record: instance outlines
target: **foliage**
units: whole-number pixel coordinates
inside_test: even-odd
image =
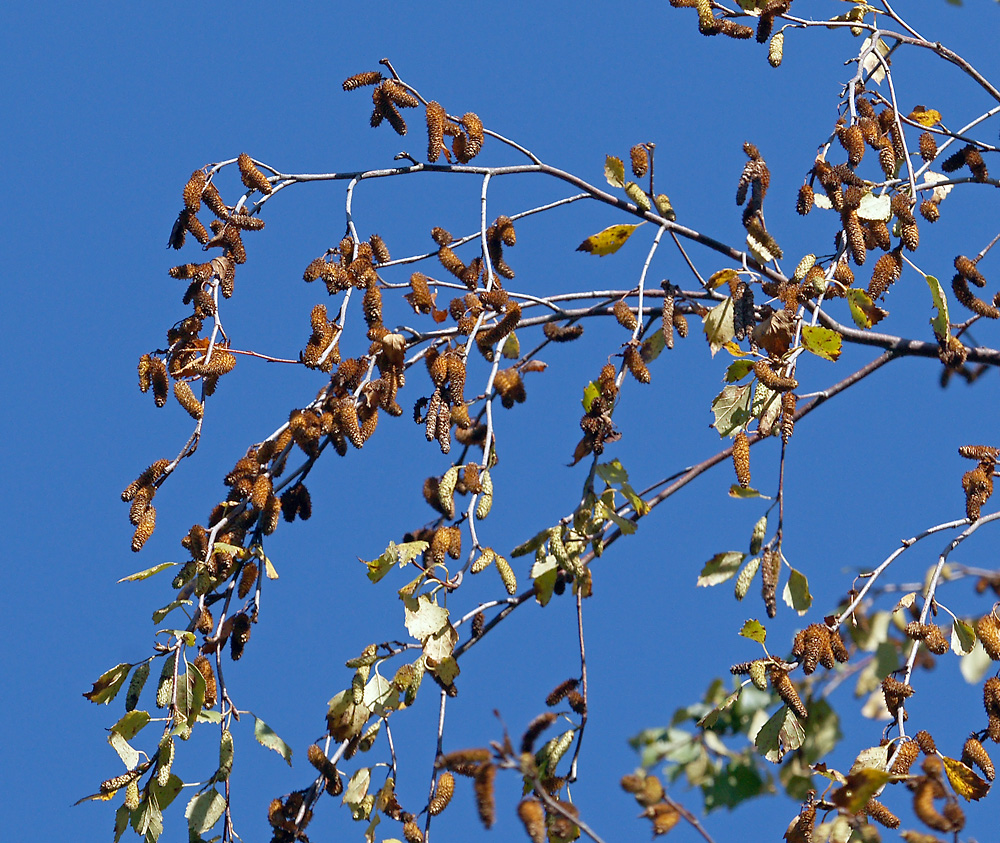
[[[641,770],[621,780],[660,835],[684,820],[707,837],[697,817],[672,795],[682,780],[699,791],[705,813],[780,790],[804,805],[787,829],[789,841],[879,839],[872,820],[894,829],[913,789],[914,827],[961,832],[964,803],[986,798],[994,771],[983,741],[1000,741],[1000,679],[982,684],[988,725],[976,721],[958,759],[937,751],[925,722],[912,740],[906,705],[919,673],[953,650],[969,683],[979,683],[1000,653],[1000,623],[990,607],[947,608],[937,597],[942,582],[964,581],[1000,595],[1000,574],[952,565],[950,552],[1000,513],[982,514],[992,492],[998,448],[955,442],[971,466],[961,479],[968,517],[929,527],[851,585],[845,598],[811,593],[806,562],[791,563],[784,553],[786,448],[802,418],[884,365],[911,355],[971,382],[1000,361],[1000,351],[972,339],[972,327],[1000,316],[1000,293],[987,302],[972,291],[988,285],[979,267],[995,241],[956,259],[951,290],[916,264],[915,253],[950,194],[993,185],[985,161],[996,148],[973,133],[1000,105],[955,130],[945,125],[945,111],[899,103],[890,58],[898,50],[926,50],[957,66],[999,103],[1000,92],[953,51],[915,35],[891,9],[859,4],[826,21],[794,17],[789,2],[742,2],[739,15],[701,1],[671,0],[702,33],[767,43],[767,60],[780,68],[785,40],[827,36],[849,44],[851,70],[798,193],[797,212],[825,214],[837,236],[834,253],[805,255],[786,273],[775,218],[763,215],[772,174],[762,151],[748,140],[736,190],[746,241],[729,245],[689,227],[654,181],[657,144],[638,142],[624,159],[605,156],[606,190],[544,162],[467,112],[458,116],[420,94],[388,63],[345,80],[343,90],[372,89],[371,124],[407,134],[404,109],[423,109],[428,139],[427,163],[404,154],[396,166],[351,173],[291,174],[244,154],[192,173],[169,241],[178,250],[190,235],[215,257],[172,267],[169,275],[186,282],[186,316],[167,330],[167,345],[140,357],[139,384],[163,408],[172,393],[195,427],[176,458],[155,461],[124,491],[138,552],[156,528],[156,492],[195,454],[219,381],[248,356],[275,358],[235,346],[221,323],[250,239],[262,236],[266,205],[304,182],[345,182],[346,235],[305,265],[303,281],[325,289],[330,302],[311,309],[309,338],[294,365],[315,370],[320,392],[249,449],[223,479],[230,493],[182,542],[191,558],[178,568],[163,562],[122,578],[133,583],[172,570],[172,594],[152,616],[158,626],[150,654],[102,672],[85,698],[108,705],[125,690],[125,712],[111,728],[109,742],[126,768],[87,798],[116,802],[115,840],[131,829],[153,843],[163,832],[164,813],[185,786],[193,790],[184,810],[191,840],[235,838],[229,783],[241,715],[252,715],[254,739],[292,765],[293,749],[260,718],[236,706],[223,677],[223,656],[239,661],[258,622],[269,622],[260,597],[279,577],[264,549],[280,523],[311,518],[310,474],[321,457],[365,447],[382,419],[404,416],[403,390],[428,443],[446,456],[441,473],[423,481],[424,498],[434,514],[422,528],[384,540],[386,549],[352,574],[384,590],[412,640],[373,643],[351,659],[327,710],[323,741],[304,753],[314,770],[299,790],[273,800],[268,813],[274,841],[300,840],[323,796],[339,797],[371,841],[384,816],[408,843],[423,839],[450,800],[455,775],[469,777],[483,825],[496,820],[495,775],[521,776],[524,798],[516,810],[531,840],[601,839],[586,808],[570,799],[590,708],[582,617],[607,549],[706,469],[731,459],[736,479],[728,493],[754,506],[746,549],[718,549],[703,566],[696,586],[712,589],[731,581],[736,600],[746,600],[760,573],[760,603],[747,614],[813,616],[791,643],[769,639],[765,622],[753,616],[733,635],[734,654],[761,647],[662,727],[645,729],[633,739]],[[493,489],[495,465],[512,454],[497,410],[525,402],[531,378],[545,378],[544,352],[582,337],[585,325],[609,316],[622,330],[600,372],[577,372],[582,397],[581,440],[565,448],[567,461],[589,465],[578,503],[554,524],[486,542],[485,521],[511,490]],[[462,658],[522,605],[574,600],[580,639],[580,670],[556,687],[519,739],[484,733],[481,747],[445,753],[444,710],[460,686]],[[613,418],[621,393],[646,390],[660,355],[703,336],[722,388],[709,408],[724,448],[712,457],[639,492],[621,461],[605,451],[624,435]],[[603,204],[617,221],[581,241],[579,252],[609,257],[652,232],[640,274],[628,289],[558,293],[516,289],[509,259],[524,219],[584,199]],[[381,235],[358,232],[352,212],[355,186],[369,178],[404,178],[417,172],[479,177],[482,212],[471,233],[457,238],[436,226],[427,252],[393,260]],[[441,710],[434,758],[426,761],[436,784],[425,805],[400,805],[392,729],[406,729],[405,710],[434,695]],[[851,680],[865,716],[889,722],[878,744],[860,749],[846,771],[826,762],[843,737],[832,691]],[[486,207],[493,178],[538,173],[579,190],[557,202],[490,217]],[[957,531],[922,585],[891,607],[886,571],[913,544],[946,531]],[[173,773],[174,758],[195,730],[218,735],[219,751],[195,785]],[[881,304],[917,297],[928,314],[926,336],[911,338],[873,331],[891,316]],[[751,486],[751,447],[771,437],[781,442],[778,486],[767,496]],[[649,278],[661,247],[670,239],[691,268],[691,288]],[[846,344],[881,349],[882,355],[818,393],[827,366],[837,365]],[[495,598],[461,607],[466,582],[493,567]],[[390,321],[388,300],[404,301],[418,328]],[[230,206],[220,192],[235,169],[245,189]],[[501,165],[474,164],[485,144],[501,149]],[[873,271],[866,287],[854,277],[866,263]],[[368,349],[354,358],[342,351],[360,340]],[[922,280],[905,291],[900,279],[915,273]],[[933,623],[941,611],[951,616],[950,628]]]

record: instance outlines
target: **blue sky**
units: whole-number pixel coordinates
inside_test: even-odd
[[[315,395],[321,374],[244,359],[220,389],[199,451],[158,494],[158,529],[140,556],[132,555],[121,489],[151,460],[179,450],[191,421],[174,403],[159,411],[136,389],[135,364],[185,312],[169,265],[198,258],[190,246],[178,256],[163,249],[191,170],[245,152],[291,173],[389,166],[396,152],[424,150],[419,112],[406,139],[368,127],[368,92],[343,93],[340,81],[389,57],[406,81],[453,112],[477,111],[489,127],[530,147],[541,158],[601,186],[604,155],[625,156],[634,142],[657,143],[657,180],[687,226],[738,243],[743,231],[732,195],[751,139],[771,164],[770,216],[788,256],[830,250],[830,218],[794,216],[794,193],[835,122],[838,98],[857,45],[846,32],[790,32],[782,68],[773,71],[759,45],[698,37],[692,13],[661,2],[384,5],[375,12],[326,4],[131,4],[10,3],[3,11],[1,143],[7,164],[4,317],[7,572],[2,825],[44,838],[110,839],[113,809],[95,804],[69,807],[122,767],[104,738],[122,703],[93,707],[79,696],[104,669],[146,657],[152,642],[150,613],[171,598],[166,574],[143,583],[115,584],[131,571],[182,557],[178,539],[224,495],[221,478],[243,452]],[[317,469],[311,481],[314,519],[279,529],[267,548],[279,571],[245,658],[227,674],[238,703],[266,720],[296,751],[294,770],[253,742],[248,724],[238,726],[234,805],[244,840],[265,839],[267,801],[309,782],[304,749],[323,732],[326,701],[351,680],[342,663],[371,641],[406,637],[393,580],[371,586],[359,564],[431,517],[419,493],[423,478],[449,465],[405,413],[359,452]],[[731,470],[721,465],[657,510],[597,564],[594,598],[586,604],[592,708],[575,796],[595,829],[611,838],[643,839],[649,830],[616,782],[637,763],[625,740],[642,728],[663,725],[733,663],[756,655],[735,632],[762,607],[735,604],[728,588],[694,589],[698,570],[714,552],[741,548],[763,505],[728,498]],[[818,621],[849,587],[855,571],[876,565],[906,536],[963,514],[958,444],[996,441],[997,375],[941,391],[935,361],[902,359],[818,411],[796,430],[788,455],[785,554],[810,577]],[[622,342],[620,328],[590,326],[583,342],[546,349],[547,373],[528,375],[528,402],[497,413],[502,458],[487,542],[508,549],[573,510],[587,469],[566,467],[577,439],[581,390]],[[308,312],[323,291],[302,284],[302,268],[343,236],[343,183],[298,185],[270,201],[225,318],[237,346],[294,358],[308,335]],[[517,737],[556,681],[577,672],[574,606],[567,599],[518,611],[463,662],[461,695],[448,707],[447,748],[480,745],[501,735],[494,708]],[[629,380],[614,419],[625,437],[610,449],[640,489],[718,450],[709,407],[728,361],[710,360],[696,331],[656,361],[648,388]],[[517,282],[532,292],[634,286],[653,232],[647,225],[617,255],[599,260],[574,251],[583,237],[622,219],[597,203],[578,203],[518,227]],[[362,185],[355,195],[355,219],[362,233],[380,232],[396,255],[429,248],[432,224],[468,234],[478,221],[479,179],[428,174]],[[928,0],[907,11],[916,30],[957,50],[995,82],[1000,6],[980,0],[957,7]],[[956,127],[990,107],[988,99],[953,69],[906,52],[894,64],[901,107],[934,106]],[[946,280],[954,253],[974,253],[995,234],[997,200],[988,186],[951,201],[914,260]],[[923,680],[915,715],[957,714],[936,728],[956,756],[970,716],[981,720],[980,691],[962,681],[952,656]],[[431,694],[397,718],[401,791],[421,800],[429,775],[437,700]],[[796,808],[785,800],[766,800],[705,821],[717,841],[733,840],[734,821],[776,840]],[[929,340],[930,297],[912,271],[891,295],[886,331]],[[533,175],[496,181],[490,207],[509,214],[568,195],[567,187]],[[848,348],[837,364],[807,360],[803,389],[823,389],[875,356],[869,349]],[[434,827],[437,840],[481,833],[468,787]],[[313,840],[362,831],[325,799],[309,832]],[[841,764],[878,739],[881,725],[847,716]],[[522,834],[513,812],[519,787],[501,779],[496,840]],[[210,775],[215,749],[207,736],[182,747],[189,778]],[[778,449],[770,443],[753,451],[756,487],[775,489]],[[650,277],[693,285],[676,251],[662,249]],[[963,549],[963,563],[996,567],[995,545],[987,529]],[[896,581],[920,582],[938,544],[903,558]],[[805,622],[783,607],[769,634],[786,641]],[[497,583],[483,581],[461,595],[461,612],[496,593]],[[949,606],[978,615],[987,604],[957,586]],[[186,839],[180,803],[168,812],[164,841]],[[970,813],[968,833],[985,839],[991,800]],[[722,259],[696,252],[700,269],[715,271]],[[673,795],[697,809],[700,795],[677,788]],[[403,408],[426,386],[415,372]],[[996,328],[983,326],[976,336],[996,347]],[[846,710],[858,707],[845,686],[836,699]],[[488,144],[485,163],[510,160]],[[673,840],[695,840],[691,828],[677,828]],[[833,2],[798,5],[841,12]],[[385,822],[378,839],[399,833]],[[996,117],[982,135],[996,139]]]

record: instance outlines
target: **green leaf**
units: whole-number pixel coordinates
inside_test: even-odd
[[[642,344],[640,348],[640,354],[643,361],[648,364],[657,358],[662,352],[666,346],[666,341],[662,330],[657,330],[652,333]]]
[[[545,543],[549,537],[549,531],[547,527],[534,536],[516,547],[511,551],[510,556],[515,558],[526,555],[535,551]]]
[[[732,706],[738,699],[742,690],[742,686],[730,694],[726,699],[697,721],[698,726],[705,729],[710,729],[717,721],[721,713]]]
[[[378,716],[382,716],[388,712],[397,709],[399,701],[399,691],[395,686],[379,674],[375,673],[365,687],[362,704],[372,713]]]
[[[197,669],[189,668],[184,675],[178,677],[177,690],[176,696],[178,713],[184,718],[184,723],[179,725],[185,727],[191,726],[196,722],[203,707],[206,688],[204,676]]]
[[[604,171],[605,177],[610,186],[617,188],[623,188],[625,184],[625,174],[623,161],[619,158],[612,156],[606,156]]]
[[[530,575],[534,581],[537,602],[542,606],[547,605],[553,594],[558,574],[558,566],[557,561],[553,555],[546,555],[543,561],[536,561],[531,568]]]
[[[705,565],[695,585],[701,587],[713,586],[726,581],[735,575],[746,554],[732,551],[715,554]]]
[[[107,704],[115,697],[120,690],[133,665],[126,663],[122,663],[110,669],[101,675],[93,684],[92,690],[82,695],[92,702]]]
[[[611,226],[587,238],[577,247],[577,251],[583,251],[593,255],[602,257],[616,252],[641,224],[619,224]]]
[[[925,278],[931,291],[933,303],[937,313],[930,321],[935,334],[939,340],[946,340],[950,333],[950,324],[947,298],[938,279],[931,275],[926,275]]]
[[[219,711],[209,710],[203,708],[199,714],[196,722],[222,723],[222,715]]]
[[[173,562],[164,562],[152,567],[125,577],[117,581],[119,583],[144,580],[160,572],[177,564]]]
[[[391,541],[385,551],[376,559],[371,561],[359,560],[368,567],[368,577],[374,583],[378,582],[397,564],[401,568],[408,564],[417,556],[428,548],[429,544],[424,541],[413,541],[397,545]]]
[[[129,770],[134,769],[138,763],[140,758],[139,752],[132,747],[122,735],[116,732],[112,732],[107,739],[109,743],[119,756],[122,761]]]
[[[123,804],[116,810],[114,832],[115,830],[114,843],[118,843],[124,833],[128,828],[130,813],[129,809]]]
[[[438,662],[432,667],[428,664],[428,671],[435,675],[445,685],[451,685],[460,672],[457,660],[452,656],[448,656]]]
[[[812,605],[812,597],[810,593],[806,576],[792,567],[788,581],[783,591],[783,601],[800,615],[804,615]]]
[[[368,794],[371,778],[371,768],[361,768],[352,775],[344,791],[342,799],[342,804],[347,804],[355,807]]]
[[[734,320],[734,309],[731,296],[712,308],[704,317],[703,328],[710,345],[710,350],[713,357],[724,344],[733,339],[735,335]]]
[[[965,656],[972,652],[976,643],[976,635],[972,625],[959,619],[955,619],[952,630],[951,639],[951,646],[954,652],[961,656]]]
[[[842,336],[835,331],[821,326],[804,326],[802,330],[802,344],[806,350],[826,360],[835,361],[839,358],[842,348]]]
[[[167,808],[181,791],[183,787],[183,782],[178,776],[171,774],[168,779],[166,784],[162,786],[158,784],[156,776],[152,777],[149,782],[150,798],[155,801],[161,811]]]
[[[262,720],[254,715],[255,720],[254,733],[255,739],[263,746],[278,753],[291,766],[292,749]]]
[[[117,733],[127,740],[131,740],[143,728],[150,722],[150,716],[148,712],[139,710],[126,713],[111,729],[112,732]]]
[[[755,498],[766,499],[770,499],[769,496],[765,496],[757,490],[749,487],[742,487],[737,484],[732,484],[728,493],[730,497],[740,499],[751,499]]]
[[[750,619],[745,622],[739,633],[742,636],[764,645],[766,638],[766,630],[758,620],[754,619]]]
[[[742,359],[733,362],[727,369],[725,379],[725,383],[735,383],[747,376],[753,370],[753,361]]]
[[[741,759],[732,759],[717,774],[710,776],[702,786],[706,811],[722,807],[733,808],[745,801],[766,792],[767,783],[754,766]]]
[[[136,833],[155,843],[162,831],[162,813],[159,807],[151,800],[147,798],[142,801],[137,809],[131,813],[131,824]]]
[[[447,627],[449,614],[447,609],[438,605],[431,597],[424,593],[415,598],[404,596],[404,623],[411,636],[418,640],[423,641]]]
[[[752,396],[752,384],[743,385],[727,385],[717,397],[712,401],[712,409],[715,419],[712,425],[719,433],[720,437],[734,437],[751,417],[750,412],[750,404]]]
[[[206,791],[195,795],[189,802],[185,810],[185,815],[188,820],[189,828],[192,835],[200,835],[214,826],[224,813],[226,804],[225,799],[214,787]]]
[[[501,351],[502,356],[507,359],[517,359],[520,355],[520,346],[519,341],[515,333],[511,332],[506,338],[502,346]]]
[[[782,706],[761,728],[756,737],[754,743],[760,753],[769,761],[773,763],[779,763],[787,751],[793,751],[802,746],[805,738],[805,731],[795,714],[786,706]]]
[[[596,467],[596,474],[610,486],[615,486],[628,482],[628,474],[621,463],[617,458],[605,463],[599,463]]]
[[[587,384],[584,390],[582,402],[585,412],[589,412],[593,401],[600,395],[600,391],[596,383],[592,381]]]
[[[182,606],[188,605],[192,605],[192,600],[180,599],[171,602],[171,603],[164,607],[155,611],[152,615],[152,620],[154,624],[159,624],[172,611]]]

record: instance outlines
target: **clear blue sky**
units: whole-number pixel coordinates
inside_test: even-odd
[[[794,192],[835,122],[838,96],[857,46],[846,32],[789,33],[784,66],[775,72],[758,45],[699,37],[692,12],[662,2],[503,4],[264,4],[8,3],[0,15],[3,32],[0,139],[5,158],[3,316],[6,576],[1,824],[13,838],[110,840],[114,810],[100,804],[70,805],[122,767],[104,738],[122,703],[93,707],[80,696],[108,666],[145,657],[152,642],[151,612],[171,599],[167,575],[139,584],[115,584],[125,574],[183,554],[177,540],[224,495],[221,478],[250,443],[261,439],[315,394],[323,378],[297,369],[243,360],[221,388],[199,452],[158,495],[159,525],[143,553],[133,556],[121,489],[152,459],[177,453],[191,422],[174,403],[160,412],[136,389],[135,364],[185,312],[168,267],[199,254],[164,250],[186,178],[196,168],[246,152],[289,173],[387,167],[402,148],[421,155],[425,141],[418,112],[406,139],[368,127],[369,95],[341,92],[340,81],[389,57],[406,80],[453,112],[476,111],[490,127],[529,146],[541,158],[600,185],[605,154],[624,156],[634,142],[656,142],[659,180],[685,224],[734,243],[743,235],[733,193],[751,139],[771,164],[770,216],[788,256],[830,250],[832,223],[793,215]],[[448,466],[404,413],[361,451],[313,473],[314,519],[279,530],[267,547],[279,571],[244,659],[228,671],[235,699],[267,721],[296,751],[294,770],[254,743],[246,722],[237,731],[234,809],[245,840],[266,839],[266,802],[310,781],[304,749],[323,732],[326,700],[351,681],[343,662],[370,641],[406,637],[393,580],[372,587],[358,562],[430,517],[419,491],[423,478]],[[728,499],[731,471],[722,465],[660,508],[596,564],[596,596],[586,604],[592,709],[575,797],[605,839],[643,839],[650,832],[617,781],[637,763],[625,740],[643,728],[662,725],[734,662],[756,655],[736,631],[761,606],[735,604],[728,589],[694,589],[701,564],[719,550],[742,549],[761,504]],[[789,445],[785,555],[810,577],[818,621],[849,586],[857,569],[875,566],[907,536],[963,513],[958,444],[997,441],[997,376],[940,391],[936,362],[904,359],[810,416]],[[498,412],[501,456],[487,543],[508,549],[573,510],[587,469],[566,467],[577,439],[580,391],[622,339],[618,328],[588,328],[589,340],[546,350],[547,373],[529,376],[527,404]],[[247,237],[251,261],[240,270],[225,324],[239,346],[293,358],[306,340],[309,310],[323,292],[301,282],[302,269],[343,235],[343,184],[298,185],[267,205],[267,230]],[[460,696],[448,706],[447,749],[482,744],[501,735],[494,708],[518,736],[557,680],[577,673],[574,607],[564,598],[546,608],[524,607],[464,661]],[[607,453],[622,459],[638,489],[708,456],[720,446],[708,412],[727,361],[710,361],[698,331],[656,362],[648,388],[629,381],[615,418],[625,437]],[[600,260],[573,251],[585,236],[621,219],[602,205],[579,203],[521,228],[511,259],[524,290],[632,287],[653,232],[643,228],[618,255]],[[359,187],[354,215],[362,233],[380,232],[400,256],[427,247],[432,224],[467,234],[478,220],[479,180],[423,176]],[[996,83],[1000,5],[971,0],[962,8],[926,0],[904,10],[917,30],[956,49]],[[906,54],[897,63],[901,107],[934,106],[956,127],[991,105],[960,73]],[[996,232],[997,196],[986,187],[944,208],[936,247],[915,259],[946,280],[953,254],[975,252]],[[962,682],[953,656],[922,678],[915,717],[955,712],[957,725],[938,725],[940,743],[957,756],[968,716],[982,720],[979,690]],[[423,799],[432,758],[436,695],[394,719],[402,793]],[[705,820],[716,841],[778,839],[796,807],[774,798]],[[886,330],[928,340],[929,296],[912,271],[890,298]],[[568,195],[567,187],[530,176],[497,183],[490,207],[509,213]],[[434,828],[441,841],[482,835],[467,786]],[[849,348],[837,364],[806,360],[803,389],[822,389],[876,355]],[[215,748],[206,734],[183,747],[178,773],[192,780],[212,774]],[[500,780],[496,840],[523,834],[513,811],[520,789],[511,775]],[[363,830],[325,799],[309,832],[314,841]],[[882,725],[847,715],[841,764],[878,739]],[[774,493],[778,448],[754,451],[755,486]],[[994,534],[985,530],[961,555],[966,564],[996,565]],[[676,252],[664,249],[650,277],[692,285]],[[897,580],[919,582],[938,545],[903,559]],[[993,798],[970,812],[968,834],[988,839]],[[804,622],[782,606],[769,634],[787,641]],[[187,839],[181,801],[167,812],[164,842]],[[987,606],[955,588],[957,610],[979,615]],[[490,582],[474,585],[461,607],[496,594]],[[672,794],[697,809],[700,795],[677,787]],[[846,684],[836,698],[846,711],[857,707]],[[801,3],[805,9],[847,10],[842,3]],[[976,335],[996,347],[997,329],[986,325]],[[404,409],[421,394],[422,382],[403,392]],[[721,269],[721,260],[697,253],[702,269]],[[691,828],[678,828],[671,839],[693,841]],[[386,822],[377,839],[399,834]]]

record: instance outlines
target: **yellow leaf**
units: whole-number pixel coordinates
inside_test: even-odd
[[[609,227],[589,237],[577,247],[577,251],[583,251],[598,256],[604,256],[616,252],[641,224],[620,224]]]
[[[926,127],[930,127],[941,121],[941,113],[933,109],[928,109],[921,105],[916,105],[907,118]]]
[[[978,800],[984,797],[990,789],[990,785],[965,764],[958,760],[942,756],[942,760],[949,780],[956,793],[968,800]]]
[[[737,271],[733,269],[723,269],[712,274],[709,279],[707,285],[708,289],[715,289],[724,284],[726,284],[738,277]]]
[[[735,357],[744,357],[752,352],[745,351],[734,341],[730,340],[722,345],[722,348]]]

